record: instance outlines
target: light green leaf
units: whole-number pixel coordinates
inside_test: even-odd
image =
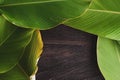
[[[120,46],[118,41],[116,41],[109,39],[101,37],[99,37],[97,45],[97,54],[99,67],[101,71],[105,78],[105,80],[120,80],[120,74],[119,76],[120,72]]]
[[[57,25],[61,24],[64,21],[70,18],[72,18],[78,16],[88,7],[90,2],[92,1],[90,0],[33,0],[35,1],[31,0],[3,0],[2,2],[1,0],[0,8],[0,12],[4,17],[6,19],[12,23],[18,26],[24,27],[27,28],[36,28],[41,30],[44,29],[48,29],[56,26]]]
[[[120,1],[118,0],[92,0],[92,1],[88,9],[86,9],[86,10],[83,14],[76,18],[68,20],[62,24],[65,24],[69,26],[73,26],[71,27],[78,29],[94,34],[104,37],[117,40],[120,40],[120,14]]]
[[[0,25],[1,24],[3,25],[1,26],[0,27],[0,28],[2,27],[7,28],[7,29],[2,30],[4,31],[8,31],[7,30],[8,29],[9,32],[6,32],[7,34],[5,34],[6,33],[1,31],[3,34],[0,34],[0,38],[3,37],[3,38],[1,38],[6,40],[0,40],[3,42],[1,42],[2,44],[0,46],[0,73],[4,73],[8,71],[14,67],[19,61],[24,52],[24,50],[27,45],[30,41],[33,33],[35,31],[30,29],[17,28],[19,27],[15,28],[13,28],[17,26],[12,25],[9,23],[5,21],[4,20],[4,19],[5,18],[1,19],[3,17],[0,17],[1,21],[2,20],[3,20],[2,23],[0,21]],[[5,35],[5,37],[4,39],[4,35],[4,34],[6,35],[7,35],[7,39]],[[11,30],[11,33],[10,31],[9,30]],[[9,35],[8,33],[10,33]]]
[[[40,56],[40,55],[42,51],[43,45],[40,33],[37,29],[33,34],[33,36],[29,44],[28,46],[27,44],[27,48],[26,46],[24,54],[20,61],[20,64],[27,74],[30,76],[35,73],[35,72],[37,69],[37,62],[39,61],[37,61]]]

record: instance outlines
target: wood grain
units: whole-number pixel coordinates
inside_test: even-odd
[[[42,31],[42,35],[44,43],[44,50],[42,55],[39,61],[39,65],[38,63],[39,69],[37,75],[37,80],[104,80],[104,79],[100,72],[97,64],[96,53],[96,41],[97,37],[94,35],[89,34],[78,30],[73,29],[69,27],[62,25],[61,25],[57,27],[46,31]]]

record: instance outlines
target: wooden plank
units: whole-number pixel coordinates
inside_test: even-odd
[[[96,36],[90,34],[77,30],[67,27],[63,25],[62,25],[58,27],[47,31],[42,31],[43,39],[45,46],[44,45],[44,50],[38,65],[39,65],[39,69],[37,75],[37,80],[104,80],[104,79],[101,74],[98,67],[97,63],[96,54]]]

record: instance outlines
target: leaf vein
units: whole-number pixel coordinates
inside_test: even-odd
[[[100,12],[109,13],[116,14],[120,14],[120,12],[116,11],[104,10],[100,10],[90,9],[86,9],[89,11]]]
[[[44,3],[55,2],[62,1],[66,1],[64,0],[47,0],[45,1],[41,1],[29,2],[20,3],[10,4],[6,4],[0,5],[0,7],[4,7],[17,6],[26,5],[37,4]]]

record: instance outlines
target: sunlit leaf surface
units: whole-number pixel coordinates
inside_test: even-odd
[[[120,74],[119,75],[120,72],[120,68],[119,70],[120,66],[120,46],[119,41],[115,41],[110,39],[102,38],[104,37],[99,37],[98,40],[97,51],[98,63],[101,71],[105,78],[105,80],[120,80],[120,76],[119,78]]]
[[[92,1],[88,9],[86,9],[86,11],[81,15],[76,18],[68,20],[63,24],[65,24],[77,29],[78,29],[94,34],[104,37],[117,40],[120,40],[120,21],[119,23],[120,19],[120,1],[118,0],[92,0]]]

